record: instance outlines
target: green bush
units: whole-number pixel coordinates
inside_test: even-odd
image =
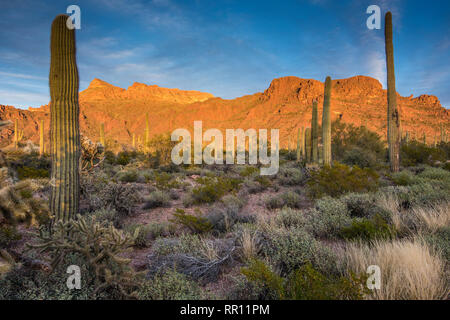
[[[169,195],[165,192],[158,190],[151,192],[144,200],[143,210],[144,209],[150,209],[160,207],[168,207],[170,204],[170,199]]]
[[[28,179],[49,178],[50,174],[48,169],[42,169],[25,166],[22,166],[17,168],[18,178],[21,180]]]
[[[348,240],[352,240],[359,239],[366,241],[391,239],[395,238],[396,234],[395,228],[388,223],[381,215],[377,214],[370,219],[362,218],[357,219],[353,219],[352,223],[350,226],[342,228],[341,235],[344,239]]]
[[[136,170],[124,170],[126,171],[119,172],[118,175],[118,180],[122,182],[135,182],[137,181],[139,176]]]
[[[303,200],[300,195],[292,191],[288,191],[270,197],[265,200],[265,204],[268,209],[274,209],[281,208],[285,206],[289,207],[290,208],[300,208],[302,204]]]
[[[440,148],[435,148],[424,144],[417,141],[412,141],[407,144],[402,144],[400,150],[400,154],[401,164],[406,167],[411,166],[415,166],[419,164],[432,164],[436,161],[445,161],[448,159],[448,155],[446,155],[445,151]]]
[[[169,220],[175,224],[184,226],[188,228],[191,232],[196,233],[205,233],[211,231],[212,227],[213,227],[211,223],[206,218],[187,214],[181,209],[176,209],[176,213],[173,214],[173,218]]]
[[[308,262],[312,263],[314,267],[325,272],[335,272],[335,258],[330,250],[312,237],[309,233],[301,229],[292,228],[288,229],[276,229],[271,231],[267,236],[267,242],[262,248],[263,253],[281,270],[282,274],[288,274]]]
[[[403,170],[403,171],[395,173],[394,172],[391,176],[392,181],[397,185],[400,186],[407,186],[412,184],[416,182],[416,180],[415,175],[411,172],[407,170]]]
[[[281,185],[288,186],[302,185],[304,178],[301,168],[283,168],[283,167],[279,169],[277,176],[277,178]]]
[[[356,165],[360,167],[374,167],[378,164],[376,163],[385,161],[385,156],[386,152],[383,142],[378,134],[368,130],[365,126],[357,127],[351,124],[348,124],[338,120],[332,123],[332,152],[334,159],[341,161],[349,165]]]
[[[249,177],[254,176],[258,174],[259,170],[257,167],[249,166],[245,166],[239,173],[240,176],[245,177]]]
[[[325,195],[335,197],[352,192],[367,192],[376,190],[378,187],[378,183],[379,175],[371,169],[367,168],[361,169],[358,166],[350,167],[334,161],[333,167],[325,166],[320,170],[311,172],[311,177],[308,182],[308,189],[309,195],[313,198],[319,198]]]
[[[206,177],[202,177],[197,179],[197,181],[200,185],[192,189],[192,195],[194,203],[210,203],[214,202],[218,200],[224,195],[229,192],[238,191],[242,182],[244,182],[240,179],[223,177],[212,178]]]
[[[169,270],[164,273],[157,275],[152,279],[145,282],[138,293],[138,298],[141,300],[197,300],[202,299],[201,289],[196,282],[189,279],[186,275],[176,272],[176,270]]]
[[[248,281],[256,284],[256,286],[265,289],[265,298],[296,300],[362,300],[368,292],[365,288],[365,283],[367,279],[366,275],[357,276],[353,275],[349,278],[341,276],[339,277],[326,275],[317,270],[309,263],[292,272],[288,277],[283,278],[278,275],[272,270],[261,260],[253,260],[248,268],[242,268],[241,271],[246,277]]]
[[[310,232],[318,237],[325,238],[332,238],[338,235],[343,227],[349,224],[351,220],[349,212],[345,203],[339,199],[328,197],[324,197],[324,198],[317,200],[314,208],[308,212],[308,217],[309,219],[307,227]]]

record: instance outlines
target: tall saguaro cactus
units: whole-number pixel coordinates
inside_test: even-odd
[[[44,148],[44,120],[41,120],[40,123],[40,132],[39,149],[39,153],[41,157],[43,156],[45,151]]]
[[[311,159],[312,163],[317,164],[318,164],[318,114],[317,101],[313,102],[312,114],[311,135]]]
[[[386,55],[387,77],[387,87],[388,85],[387,93],[388,107],[387,118],[388,130],[387,135],[388,139],[389,155],[390,168],[392,172],[399,172],[399,157],[400,141],[399,136],[400,118],[397,105],[395,82],[394,57],[393,46],[393,35],[392,16],[391,12],[387,12],[385,18],[385,45]]]
[[[296,158],[298,162],[301,160],[302,142],[303,133],[304,129],[303,127],[299,128],[298,127],[297,139],[297,143]]]
[[[305,158],[307,163],[310,163],[311,161],[311,128],[306,128],[305,131]]]
[[[132,147],[135,148],[136,148],[136,144],[135,133],[133,133],[132,136]]]
[[[51,129],[50,134],[52,163],[51,176],[52,188],[50,200],[50,208],[52,214],[56,220],[68,221],[79,211],[79,162],[81,153],[80,148],[79,113],[78,93],[79,89],[79,80],[76,59],[75,29],[69,30],[66,25],[68,15],[58,15],[53,21],[51,29],[51,61],[49,78],[51,101],[50,105],[51,119]]]
[[[330,108],[331,94],[332,85],[331,78],[328,76],[326,79],[324,89],[324,100],[323,104],[322,125],[322,133],[323,155],[323,161],[324,165],[331,165],[332,160],[331,151],[331,112]]]

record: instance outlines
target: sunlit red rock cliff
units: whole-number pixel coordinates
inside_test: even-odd
[[[172,131],[177,128],[192,129],[194,120],[203,120],[203,128],[216,128],[224,130],[228,128],[276,128],[280,129],[280,144],[286,146],[289,140],[295,141],[298,126],[310,126],[312,103],[316,98],[319,102],[319,119],[321,119],[321,106],[323,102],[324,84],[320,81],[290,76],[273,80],[268,89],[261,93],[257,93],[230,100],[221,99],[207,93],[164,88],[154,85],[135,83],[127,89],[120,88],[98,79],[94,79],[86,90],[79,93],[81,133],[98,142],[100,124],[104,122],[106,141],[113,145],[130,145],[133,133],[138,137],[144,135],[145,125],[145,114],[149,114],[151,136]],[[386,92],[379,81],[365,76],[357,76],[353,78],[334,80],[333,85],[331,107],[333,120],[340,117],[342,121],[365,126],[385,137],[386,133]],[[416,98],[397,96],[401,117],[402,132],[409,131],[412,137],[422,138],[425,132],[429,143],[433,142],[435,135],[439,140],[441,124],[448,130],[450,126],[450,112],[443,107],[436,96],[423,95]],[[19,109],[9,106],[0,105],[0,120],[19,120],[19,128],[24,130],[24,140],[39,141],[39,121],[44,118],[46,138],[48,142],[50,117],[48,104],[39,108]],[[12,143],[14,125],[0,131],[0,146],[4,147]]]

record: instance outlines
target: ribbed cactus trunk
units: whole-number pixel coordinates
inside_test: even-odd
[[[69,30],[66,25],[68,15],[59,15],[53,20],[51,31],[51,62],[49,79],[51,100],[50,106],[51,118],[50,134],[52,163],[51,178],[52,189],[50,199],[50,208],[55,220],[67,221],[77,214],[79,209],[79,168],[80,154],[79,107],[78,99],[79,81],[76,58],[75,30]]]
[[[311,135],[311,151],[312,163],[317,164],[318,164],[318,112],[317,101],[313,102],[312,114]]]
[[[306,151],[305,147],[306,141],[306,130],[303,126],[302,129],[302,133],[301,150],[301,156],[304,161],[306,161]]]
[[[44,120],[41,120],[40,123],[40,132],[39,149],[39,153],[41,157],[43,156],[45,151],[44,144]]]
[[[393,37],[392,16],[391,12],[387,12],[385,18],[385,46],[386,54],[387,76],[387,88],[388,112],[387,116],[388,128],[387,136],[388,138],[389,156],[390,168],[392,172],[399,172],[399,150],[400,146],[399,135],[400,119],[397,106],[397,100],[395,84],[394,56],[393,49]]]
[[[426,146],[427,142],[427,137],[425,132],[424,131],[423,138],[423,144],[425,144]]]
[[[410,132],[406,131],[405,140],[406,145],[408,145],[409,141],[409,133]]]
[[[305,131],[305,158],[307,163],[310,163],[311,161],[311,128],[306,128]]]
[[[148,112],[146,115],[146,121],[145,136],[145,140],[144,151],[147,152],[149,151],[149,146],[150,140],[149,135],[150,137],[149,128],[149,121]]]
[[[322,133],[323,155],[323,161],[324,165],[331,165],[332,161],[331,148],[331,109],[330,105],[331,99],[331,93],[332,85],[331,78],[328,76],[326,79],[324,89],[324,100],[323,104],[322,125]]]
[[[301,159],[302,141],[303,132],[304,128],[302,127],[303,128],[298,128],[297,141],[296,157],[297,161],[300,161]]]
[[[104,123],[101,123],[100,128],[100,143],[101,143],[104,148],[105,146],[105,138],[104,127]]]
[[[133,133],[132,136],[132,147],[135,148],[136,148],[136,144],[135,133]]]

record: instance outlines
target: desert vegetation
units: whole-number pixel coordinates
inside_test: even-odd
[[[43,149],[43,134],[40,149],[31,143],[23,144],[16,121],[14,145],[0,152],[0,299],[332,299],[341,300],[384,299],[449,299],[450,187],[450,144],[444,138],[432,145],[407,137],[401,140],[396,109],[394,79],[389,80],[388,142],[367,128],[330,120],[330,101],[332,97],[331,77],[326,77],[321,131],[318,124],[317,101],[313,102],[310,127],[298,129],[297,150],[281,149],[277,175],[263,176],[259,174],[261,165],[213,164],[174,165],[169,159],[173,145],[169,135],[150,136],[151,119],[145,114],[145,135],[118,150],[109,148],[104,124],[100,124],[100,142],[95,142],[80,134],[78,119],[78,74],[74,57],[75,49],[74,31],[65,30],[66,16],[57,16],[52,27],[50,87],[52,96],[50,150]],[[67,266],[78,265],[82,273],[80,290],[66,287]],[[381,285],[379,289],[368,288],[367,268],[374,265],[381,269]],[[388,75],[393,77],[391,29],[386,32]],[[13,124],[1,121],[1,127]]]

